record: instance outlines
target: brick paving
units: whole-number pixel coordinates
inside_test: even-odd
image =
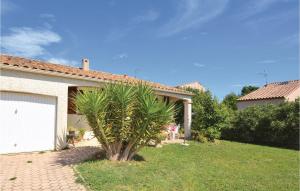
[[[100,151],[98,147],[92,147],[89,146],[85,147],[80,147],[56,152],[34,153],[28,153],[9,155],[0,155],[0,191],[37,190],[50,190],[61,191],[59,190],[77,191],[86,190],[84,186],[76,182],[76,176],[72,167],[72,165],[93,157]]]

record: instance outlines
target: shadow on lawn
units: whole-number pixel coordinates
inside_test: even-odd
[[[106,156],[103,150],[99,147],[86,146],[84,147],[80,147],[68,149],[60,151],[59,150],[58,156],[56,160],[57,163],[63,165],[72,165],[77,164],[82,162],[91,161],[102,160],[106,160]],[[145,161],[144,157],[140,155],[135,155],[133,158],[134,161]]]
[[[97,156],[94,156],[94,157],[87,160],[84,161],[92,161],[103,160],[107,160],[105,153],[102,149],[100,152],[95,155]],[[138,161],[136,162],[145,161],[144,157],[138,154],[137,154],[133,157],[132,161]]]
[[[240,140],[228,139],[220,139],[223,140],[234,142],[244,143],[254,145],[263,146],[275,148],[285,149],[290,150],[294,150],[299,151],[300,149],[300,144],[295,145],[295,144],[286,145],[282,145],[273,143],[267,143],[253,142],[249,142]]]
[[[68,149],[60,151],[59,152],[56,162],[62,165],[72,165],[77,164],[83,162],[87,160],[96,159],[97,156],[102,152],[101,148],[97,147],[88,146],[84,147],[80,147]]]

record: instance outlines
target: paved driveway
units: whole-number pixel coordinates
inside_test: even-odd
[[[77,190],[75,191],[86,190],[82,185],[75,182],[76,178],[72,165],[95,156],[100,150],[96,147],[81,147],[57,152],[32,153],[9,155],[0,155],[0,191],[13,190],[56,190],[54,191],[63,190]]]

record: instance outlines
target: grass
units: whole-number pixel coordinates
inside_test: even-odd
[[[205,143],[205,144],[190,142],[190,146],[174,145],[167,145],[162,148],[153,148],[149,147],[145,148],[139,153],[145,161],[118,162],[113,162],[106,160],[97,160],[85,162],[76,166],[76,169],[84,180],[84,184],[93,190],[199,190],[203,191],[210,190],[222,191],[241,190],[255,190],[278,191],[286,190],[288,191],[299,190],[299,153],[298,151],[254,145],[225,141],[222,141],[218,144]]]

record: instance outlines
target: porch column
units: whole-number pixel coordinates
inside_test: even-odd
[[[189,139],[191,136],[191,130],[192,114],[192,103],[191,99],[185,99],[184,102],[184,129],[185,139]]]

